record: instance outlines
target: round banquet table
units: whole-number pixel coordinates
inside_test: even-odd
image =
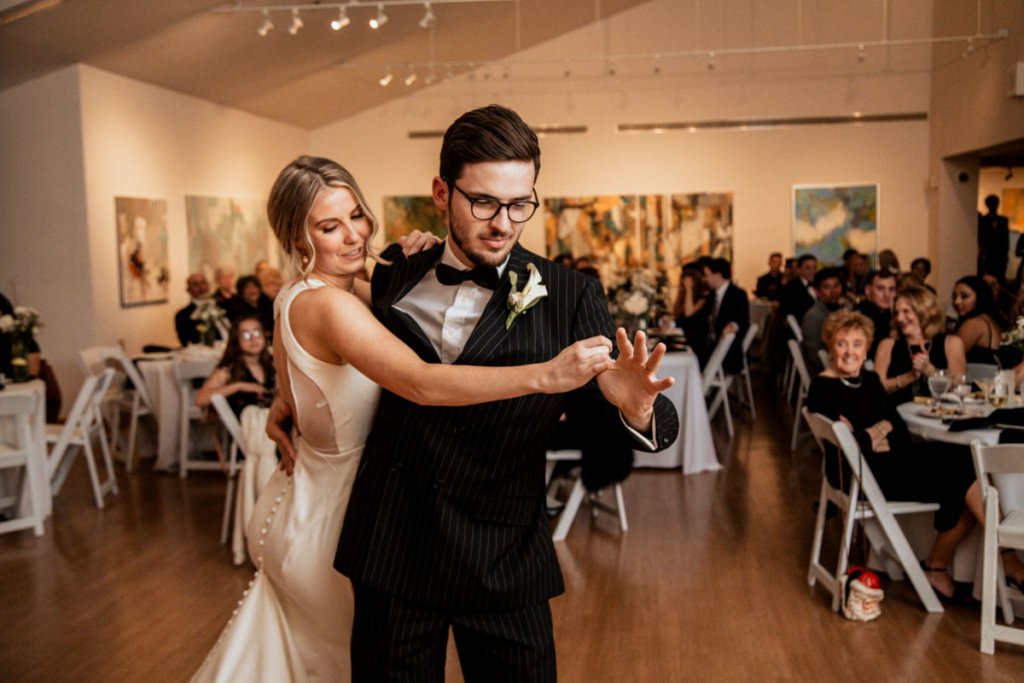
[[[696,355],[690,350],[666,353],[657,374],[661,378],[672,376],[675,380],[673,386],[661,393],[676,406],[680,422],[679,433],[675,442],[666,449],[657,453],[634,451],[635,466],[665,468],[681,467],[684,475],[721,469],[715,450],[708,418],[700,370]]]

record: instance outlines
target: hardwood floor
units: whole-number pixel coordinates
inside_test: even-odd
[[[715,433],[723,471],[684,477],[677,471],[636,471],[624,485],[631,530],[621,535],[611,515],[592,519],[584,508],[559,553],[568,591],[552,602],[562,681],[1024,681],[1024,649],[998,644],[995,657],[978,653],[978,605],[952,606],[942,615],[927,615],[908,584],[884,581],[883,617],[869,624],[852,623],[829,611],[826,592],[806,586],[806,573],[820,460],[808,438],[794,456],[788,452],[789,414],[771,395],[763,395],[756,426],[739,418],[733,443]],[[5,630],[0,642],[0,681],[186,681],[202,660],[251,576],[251,568],[232,566],[227,549],[218,542],[224,486],[221,476],[202,473],[185,480],[150,472],[148,460],[139,473],[118,472],[122,493],[101,511],[93,506],[83,463],[77,463],[40,540],[28,531],[0,536],[0,614]],[[451,647],[448,681],[462,680]],[[829,529],[829,543],[838,534],[834,522]]]

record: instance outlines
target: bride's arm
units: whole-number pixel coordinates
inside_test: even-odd
[[[611,341],[599,336],[575,343],[548,362],[527,365],[494,367],[451,365],[426,362],[400,340],[388,331],[356,297],[338,289],[322,288],[297,296],[290,309],[291,327],[299,343],[312,355],[326,362],[337,363],[347,362],[381,386],[404,398],[423,405],[460,406],[512,398],[535,393],[563,393],[579,387],[610,366]]]

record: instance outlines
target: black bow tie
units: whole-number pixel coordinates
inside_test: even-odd
[[[446,264],[441,263],[436,268],[436,275],[439,282],[445,285],[458,285],[468,280],[472,281],[479,286],[493,290],[497,289],[499,282],[499,277],[497,269],[493,267],[479,266],[470,270],[460,270]]]

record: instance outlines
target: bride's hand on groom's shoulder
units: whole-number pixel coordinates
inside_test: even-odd
[[[278,395],[273,401],[269,410],[265,431],[268,438],[274,442],[281,456],[280,468],[290,476],[293,472],[296,453],[290,434],[293,416],[290,406]]]
[[[439,237],[431,233],[417,230],[413,230],[411,233],[398,239],[398,243],[402,246],[402,252],[407,257],[432,248],[442,241]]]

